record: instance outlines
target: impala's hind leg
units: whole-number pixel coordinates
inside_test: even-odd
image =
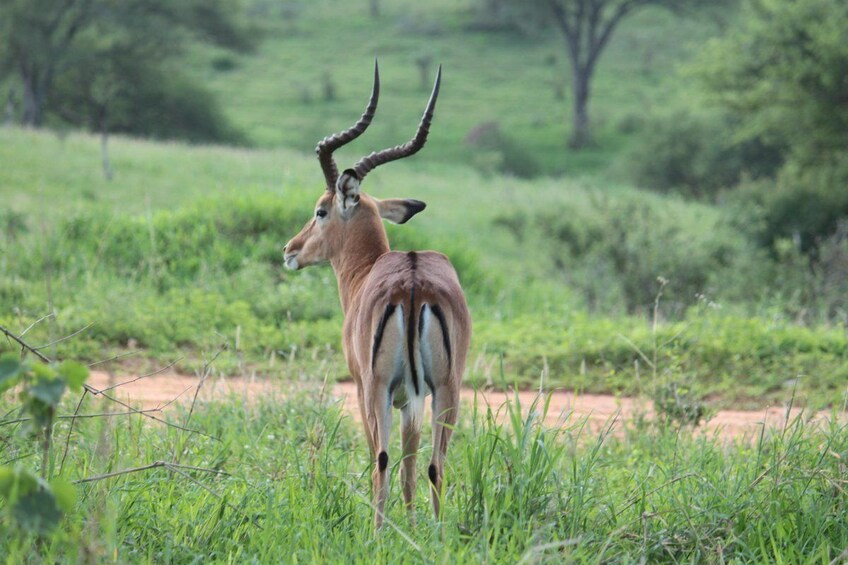
[[[446,453],[452,432],[458,416],[459,401],[458,378],[442,385],[437,385],[433,393],[433,452],[428,471],[431,487],[431,495],[435,518],[439,518]]]
[[[423,398],[414,398],[401,410],[402,416],[402,438],[403,450],[401,472],[401,480],[404,500],[407,510],[411,512],[414,510],[414,500],[417,480],[416,473],[416,461],[421,431],[421,415],[424,407],[416,408],[413,403],[423,403]]]
[[[368,413],[365,402],[365,397],[362,384],[357,384],[357,397],[366,438],[372,458],[377,458],[377,450],[373,436],[373,430],[369,424]]]
[[[389,463],[388,455],[389,437],[392,420],[392,415],[390,399],[387,387],[383,386],[377,386],[366,394],[368,420],[367,424],[371,431],[374,442],[376,457],[372,479],[375,513],[375,529],[379,529],[382,525],[386,500],[388,495],[389,483],[388,467]]]

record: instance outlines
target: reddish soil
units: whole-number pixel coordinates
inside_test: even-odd
[[[108,393],[139,408],[148,409],[161,408],[165,414],[180,403],[191,403],[200,381],[198,377],[167,373],[146,377],[133,381],[134,377],[122,376],[116,377],[104,372],[93,371],[87,384],[99,390],[121,383],[126,383]],[[546,415],[546,423],[553,426],[562,423],[566,417],[571,425],[586,420],[588,431],[598,432],[616,417],[617,421],[628,420],[640,413],[650,415],[652,410],[650,402],[631,398],[621,398],[609,395],[577,394],[567,391],[554,391],[551,396],[550,405]],[[199,402],[235,395],[250,401],[260,396],[283,397],[295,387],[302,390],[314,390],[316,394],[321,394],[321,384],[294,384],[242,377],[211,377],[206,380],[197,396]],[[728,438],[757,435],[764,421],[768,426],[782,426],[786,417],[786,408],[773,407],[757,411],[723,410],[718,412],[698,432]],[[503,418],[506,401],[515,399],[515,393],[478,390],[463,388],[461,398],[467,409],[476,397],[481,411],[487,405]],[[355,384],[351,381],[332,384],[331,397],[343,403],[345,409],[356,420],[361,419],[357,404]],[[520,391],[518,397],[524,413],[539,395],[532,391]],[[815,413],[810,416],[821,423],[830,417],[830,413]],[[789,413],[792,419],[802,411],[796,408]]]

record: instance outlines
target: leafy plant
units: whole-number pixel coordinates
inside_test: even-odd
[[[51,476],[52,434],[57,408],[66,390],[79,391],[88,376],[88,369],[79,363],[67,361],[57,365],[21,361],[16,354],[10,353],[0,357],[0,393],[4,393],[18,385],[19,410],[26,416],[18,420],[25,424],[24,432],[31,436],[41,436],[42,454],[41,473],[38,477],[30,471],[19,467],[0,466],[0,497],[5,500],[5,515],[25,531],[37,534],[48,534],[59,522],[63,512],[68,512],[74,507],[75,489],[66,479]]]

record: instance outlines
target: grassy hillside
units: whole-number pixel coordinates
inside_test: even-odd
[[[551,29],[530,33],[477,31],[482,2],[383,2],[380,18],[370,18],[367,4],[332,1],[282,4],[255,2],[251,11],[263,36],[258,52],[241,57],[206,48],[192,53],[191,60],[195,75],[216,92],[227,114],[252,142],[264,147],[284,146],[308,152],[323,136],[348,126],[363,110],[370,92],[372,59],[379,56],[383,81],[380,110],[368,134],[350,148],[339,152],[342,162],[356,159],[374,149],[397,144],[410,136],[422,112],[437,63],[444,64],[444,84],[428,151],[431,162],[469,162],[486,169],[496,157],[464,143],[469,131],[482,123],[497,122],[501,129],[542,172],[575,174],[601,171],[628,142],[652,109],[666,107],[686,90],[686,82],[677,80],[676,67],[718,30],[709,22],[678,18],[660,9],[646,9],[623,23],[603,56],[594,81],[591,113],[596,129],[598,146],[579,152],[566,151],[565,144],[570,128],[571,96],[564,40]],[[429,55],[434,62],[428,84],[423,89],[415,59]],[[324,100],[324,85],[328,76],[335,90],[335,100]],[[555,97],[555,86],[564,92],[564,99]]]
[[[848,366],[844,328],[801,328],[782,315],[749,319],[753,307],[728,303],[717,309],[709,297],[697,299],[689,291],[749,284],[760,264],[750,262],[743,277],[734,273],[738,262],[762,260],[747,254],[744,238],[722,223],[716,209],[667,197],[646,196],[625,187],[599,188],[587,181],[538,180],[534,182],[485,177],[461,165],[435,165],[424,159],[396,165],[369,177],[367,189],[378,196],[409,196],[427,201],[430,207],[411,223],[389,229],[394,247],[402,249],[435,248],[446,252],[457,266],[475,318],[475,337],[468,382],[536,386],[541,376],[547,385],[591,391],[658,394],[672,386],[727,402],[757,405],[786,397],[797,386],[802,401],[830,405],[841,403]],[[55,307],[56,320],[37,325],[28,336],[43,344],[93,323],[81,336],[53,348],[56,355],[95,360],[135,348],[149,364],[180,358],[179,369],[194,370],[224,343],[231,349],[217,360],[215,370],[225,373],[251,372],[295,378],[316,370],[342,379],[347,375],[338,353],[341,319],[332,272],[324,267],[290,274],[281,268],[281,248],[307,218],[320,191],[320,172],[314,157],[283,150],[237,150],[114,139],[115,181],[105,182],[100,171],[98,139],[78,134],[66,136],[6,129],[0,132],[0,196],[5,203],[0,252],[0,323],[20,332]],[[620,243],[631,255],[607,257],[603,247],[581,257],[572,253],[632,215],[632,201],[639,202],[640,238]],[[657,326],[651,324],[658,274],[671,279],[659,304]],[[633,292],[643,306],[628,314],[621,297]],[[569,219],[601,229],[576,235]],[[601,272],[597,268],[623,260],[629,270]],[[538,211],[558,211],[556,218],[538,217]],[[638,274],[643,286],[624,285]]]

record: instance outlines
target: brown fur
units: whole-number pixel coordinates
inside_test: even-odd
[[[376,507],[375,526],[381,527],[388,488],[387,470],[380,468],[388,451],[392,401],[390,390],[397,360],[389,353],[402,351],[402,359],[408,371],[421,347],[417,324],[423,305],[439,305],[447,327],[447,342],[440,324],[434,319],[426,339],[432,357],[430,381],[432,388],[424,384],[423,367],[416,367],[423,391],[433,393],[433,452],[429,468],[434,515],[439,516],[445,458],[453,424],[457,421],[459,392],[471,335],[471,321],[464,296],[454,268],[444,255],[431,251],[417,252],[413,260],[408,253],[391,252],[381,217],[404,222],[424,207],[423,202],[395,200],[380,201],[360,192],[356,179],[342,175],[334,192],[328,191],[317,201],[316,209],[328,211],[323,219],[314,218],[286,245],[286,262],[299,268],[326,261],[331,264],[337,277],[344,316],[343,347],[349,369],[356,384],[366,435],[375,463],[373,486]],[[403,409],[401,426],[403,453],[401,476],[405,503],[411,510],[416,484],[415,461],[420,435],[420,422],[413,421],[411,410]],[[398,305],[397,311],[385,320],[376,360],[371,358],[375,334],[389,304]],[[411,352],[407,332],[411,315],[415,324]],[[399,331],[394,320],[397,315],[403,315],[405,331]]]

